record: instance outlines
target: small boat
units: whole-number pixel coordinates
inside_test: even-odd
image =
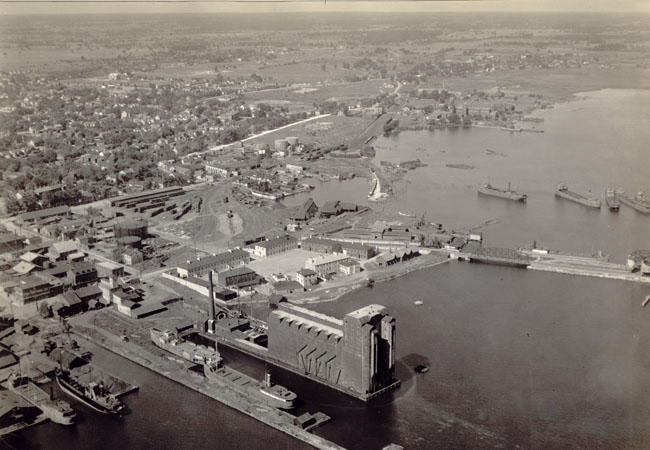
[[[429,371],[429,369],[427,366],[423,365],[417,365],[414,370],[419,373],[425,373]]]
[[[418,306],[423,305],[423,302],[419,300],[418,300],[414,302],[414,305]]]
[[[412,218],[415,218],[416,216],[416,214],[411,211],[412,212],[405,213],[400,211],[397,213],[401,216]]]
[[[650,295],[648,295],[642,303],[642,307],[645,307],[650,301]]]

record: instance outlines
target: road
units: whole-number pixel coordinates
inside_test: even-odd
[[[200,152],[191,153],[185,156],[185,158],[197,156],[205,154],[211,153],[218,150],[254,139],[277,131],[306,123],[312,121],[320,119],[331,116],[331,114],[320,114],[322,115],[315,116],[285,125],[272,130],[267,130],[262,132],[245,138],[239,141],[231,142],[233,143],[219,145],[211,149]]]

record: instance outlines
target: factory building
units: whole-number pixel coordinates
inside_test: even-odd
[[[210,271],[219,272],[242,266],[250,262],[250,254],[244,251],[235,249],[227,252],[209,256],[193,261],[180,264],[177,268],[178,274],[183,277],[200,277],[206,275]]]
[[[259,257],[266,257],[292,250],[298,248],[298,240],[291,236],[285,235],[272,239],[255,243],[253,247],[253,254]]]
[[[168,200],[173,197],[181,195],[184,193],[183,188],[179,186],[173,186],[175,187],[170,187],[159,189],[128,194],[116,197],[110,199],[110,207],[132,208],[140,204],[154,201],[163,202]]]
[[[387,314],[386,308],[380,305],[370,305],[348,314],[341,320],[297,306],[286,303],[280,303],[277,310],[272,311],[268,319],[268,352],[269,358],[295,371],[363,400],[368,400],[399,385],[399,381],[394,378],[395,366],[395,319]]]

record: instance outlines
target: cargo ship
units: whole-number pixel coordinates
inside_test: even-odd
[[[638,192],[634,198],[633,198],[626,194],[624,190],[618,187],[614,193],[617,199],[622,203],[627,205],[631,207],[637,211],[646,214],[650,214],[650,203],[643,192]]]
[[[9,376],[7,385],[9,390],[17,394],[29,403],[43,411],[44,415],[54,422],[65,425],[72,425],[76,416],[75,412],[67,402],[61,400],[55,401],[27,377],[23,377],[14,373]]]
[[[573,201],[582,205],[599,209],[601,208],[602,204],[601,200],[594,198],[590,196],[591,191],[589,191],[589,196],[585,196],[581,194],[568,190],[567,186],[564,184],[557,185],[555,195],[562,198]]]
[[[98,412],[106,414],[118,414],[124,409],[124,405],[101,384],[93,382],[86,384],[82,383],[79,379],[72,376],[69,371],[65,371],[60,369],[56,369],[55,374],[57,383],[63,392],[80,401]]]
[[[619,211],[620,206],[620,202],[617,198],[615,193],[613,189],[609,188],[606,191],[606,198],[605,196],[606,203],[610,211]]]
[[[163,331],[155,328],[151,328],[150,333],[153,343],[157,346],[169,352],[193,363],[204,363],[209,359],[218,356],[216,350],[191,342],[179,336],[175,333],[167,330]]]
[[[295,393],[282,386],[272,384],[270,378],[270,372],[266,372],[264,381],[259,381],[249,376],[224,365],[220,356],[208,359],[204,364],[204,374],[206,378],[223,386],[231,388],[240,393],[251,397],[274,408],[287,409],[294,408],[297,397]]]
[[[527,194],[526,194],[511,190],[511,186],[509,182],[507,191],[506,190],[493,187],[489,182],[478,190],[479,194],[491,196],[522,202],[526,202],[527,198]]]

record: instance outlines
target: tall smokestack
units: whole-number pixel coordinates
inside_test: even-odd
[[[208,275],[209,287],[209,301],[210,313],[209,320],[214,320],[216,316],[215,312],[214,299],[214,291],[212,274],[212,270],[210,270]]]

